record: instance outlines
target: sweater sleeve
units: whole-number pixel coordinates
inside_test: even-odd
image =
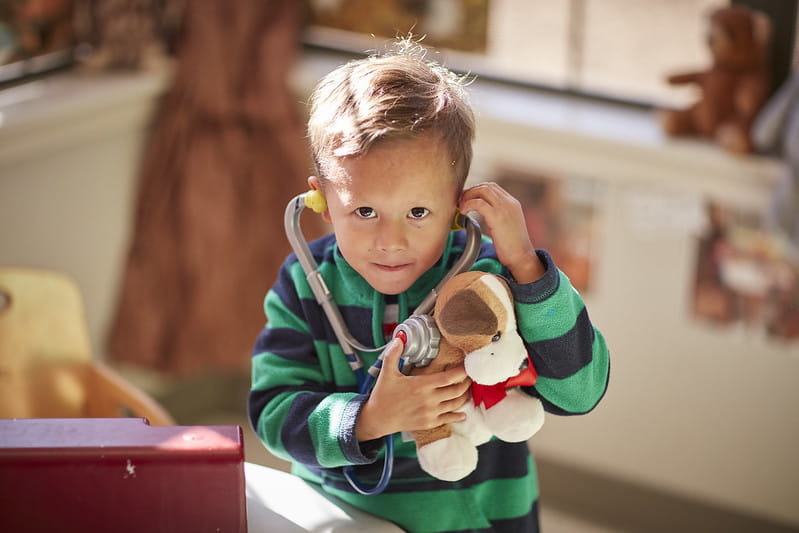
[[[518,326],[538,375],[538,381],[531,392],[541,398],[547,410],[554,413],[567,415],[587,413],[597,405],[605,393],[609,377],[609,353],[604,337],[592,324],[583,300],[566,275],[557,268],[547,252],[539,249],[538,254],[547,269],[543,277],[529,284],[518,284],[511,280],[511,289],[515,297]]]
[[[266,296],[264,305],[268,323],[257,339],[252,358],[252,384],[248,402],[249,419],[254,430],[270,452],[286,460],[295,461],[311,467],[334,467],[375,462],[378,447],[360,446],[355,436],[355,421],[366,397],[356,393],[354,381],[351,387],[335,384],[330,358],[322,355],[341,348],[323,339],[313,339],[310,322],[321,320],[318,315],[306,315],[306,310],[318,307],[309,291],[297,263],[287,262],[281,269],[276,283]]]

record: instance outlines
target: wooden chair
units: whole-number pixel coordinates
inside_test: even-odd
[[[0,267],[0,418],[111,418],[129,416],[146,418],[152,425],[175,425],[173,418],[149,396],[103,363],[93,360],[81,293],[73,280],[60,273],[44,270]]]

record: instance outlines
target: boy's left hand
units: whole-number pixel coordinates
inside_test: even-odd
[[[497,183],[485,182],[464,190],[462,194],[459,208],[462,213],[476,211],[481,215],[493,240],[498,259],[507,267],[518,283],[527,283],[537,280],[546,272],[538,257],[529,236],[520,202]]]

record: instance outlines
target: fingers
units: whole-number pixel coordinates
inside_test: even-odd
[[[462,407],[471,397],[470,387],[472,382],[468,377],[436,389],[439,403],[438,410],[443,414],[456,411]]]
[[[433,427],[442,424],[459,422],[465,420],[467,416],[465,412],[461,410],[466,403],[472,401],[472,397],[468,388],[463,393],[453,398],[443,402],[439,405],[440,413],[435,420]]]
[[[366,417],[366,421],[360,423],[358,438],[406,430],[429,429],[445,423],[461,421],[465,415],[458,411],[471,396],[469,391],[471,382],[462,363],[446,370],[429,374],[405,376],[397,367],[405,346],[399,339],[392,339],[381,354],[383,361],[381,370],[371,394],[364,406],[361,417]],[[372,411],[379,412],[377,429],[371,417]]]
[[[452,396],[456,396],[468,393],[472,382],[463,370],[463,377],[454,381],[449,381],[451,379],[455,379],[455,376],[461,376],[461,372],[453,372],[457,369],[452,369],[445,372],[452,372],[451,376],[448,380],[448,384],[440,388],[450,390]]]
[[[544,272],[530,236],[524,210],[520,202],[502,187],[495,183],[488,182],[479,184],[464,191],[462,195],[460,208],[462,212],[476,211],[481,215],[488,233],[492,238],[497,256],[501,263],[507,267],[518,283],[527,283],[538,279]]]
[[[468,212],[470,205],[475,206],[483,204],[489,207],[498,208],[508,202],[514,203],[518,203],[517,199],[509,193],[501,186],[494,182],[484,182],[464,190],[461,196],[461,205],[460,207],[462,212]]]
[[[415,382],[412,388],[416,404],[421,410],[421,416],[417,415],[414,420],[421,425],[415,429],[428,429],[444,423],[461,421],[465,415],[458,411],[467,401],[471,401],[471,379],[465,374],[465,370],[461,366],[432,374],[416,376],[410,376],[405,378]]]
[[[455,412],[459,410],[465,404],[472,399],[471,393],[468,388],[466,390],[456,397],[441,403],[442,409],[446,412]]]
[[[468,389],[466,391],[453,397],[447,396],[448,398],[426,408],[424,412],[414,418],[414,429],[422,430],[435,428],[443,424],[459,422],[464,420],[467,416],[465,412],[461,410],[466,403],[472,401],[471,395]]]
[[[430,373],[425,376],[435,381],[434,386],[443,387],[459,383],[470,378],[469,377],[462,361],[458,364],[451,363],[445,366],[443,370]]]
[[[496,183],[482,183],[462,192],[459,209],[464,213],[475,211],[481,215],[491,235],[496,239],[495,231],[501,235],[511,233],[514,239],[524,225],[524,217],[521,205],[517,199]],[[504,236],[502,240],[508,240]]]
[[[462,412],[458,411],[453,411],[440,416],[437,422],[439,422],[430,428],[425,429],[432,429],[432,427],[436,427],[444,424],[461,422],[466,419],[466,414]]]
[[[400,339],[394,338],[388,343],[383,352],[383,362],[381,371],[381,375],[387,368],[393,373],[401,374],[399,367],[399,362],[404,349],[404,345]]]

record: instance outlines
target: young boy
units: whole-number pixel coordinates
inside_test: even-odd
[[[311,101],[309,132],[317,174],[307,179],[311,188],[323,192],[328,204],[323,216],[335,232],[309,245],[352,335],[365,346],[383,346],[394,322],[402,322],[458,260],[465,244],[464,231],[450,231],[455,211],[480,213],[493,242],[485,238],[473,269],[503,274],[509,280],[515,301],[518,325],[539,376],[536,386],[524,389],[541,400],[549,413],[580,414],[590,411],[603,396],[608,380],[609,355],[602,335],[592,326],[581,298],[545,251],[535,249],[529,238],[519,202],[496,184],[485,183],[463,190],[473,154],[474,119],[461,79],[436,63],[425,60],[419,48],[407,42],[393,53],[353,61],[331,72],[318,84]],[[414,532],[475,531],[529,532],[538,530],[538,486],[534,464],[526,443],[508,443],[494,439],[481,446],[477,470],[459,482],[439,481],[420,470],[413,442],[404,442],[399,432],[432,428],[465,417],[459,410],[469,398],[469,382],[463,366],[427,376],[404,376],[397,368],[402,345],[393,340],[371,394],[358,394],[354,375],[321,308],[314,299],[300,265],[293,253],[286,261],[264,303],[268,322],[254,348],[249,413],[254,430],[273,454],[293,462],[293,472],[330,494]],[[374,484],[382,468],[383,437],[393,435],[396,450],[392,480],[379,496],[356,493],[343,476],[343,468],[354,465],[361,481]],[[362,352],[367,369],[379,353]]]

